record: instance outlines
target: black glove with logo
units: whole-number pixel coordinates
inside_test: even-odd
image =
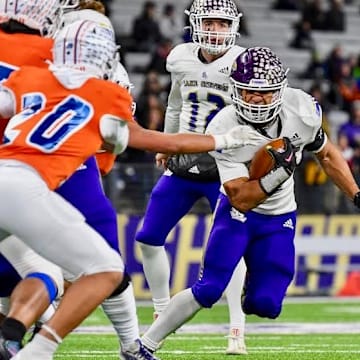
[[[267,151],[273,156],[275,163],[274,169],[260,179],[260,184],[264,192],[268,195],[273,194],[293,173],[296,167],[296,154],[297,148],[291,143],[290,138],[284,137],[285,146],[285,150],[281,152],[271,148]]]

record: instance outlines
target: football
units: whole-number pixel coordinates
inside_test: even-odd
[[[275,166],[275,162],[273,157],[268,149],[272,148],[277,151],[281,152],[285,150],[285,143],[283,139],[279,138],[272,141],[261,147],[255,154],[250,164],[249,171],[249,179],[252,180],[258,179],[262,177],[268,173]]]

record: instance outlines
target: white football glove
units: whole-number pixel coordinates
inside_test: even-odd
[[[260,141],[264,139],[264,137],[248,125],[238,125],[233,128],[225,134],[219,135],[213,135],[215,142],[215,150],[232,149],[240,147],[246,145],[257,145]]]

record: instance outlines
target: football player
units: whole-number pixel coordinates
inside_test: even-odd
[[[254,142],[257,134],[247,126],[240,126],[225,135],[217,136],[178,134],[168,135],[144,129],[135,123],[132,116],[132,98],[124,88],[103,79],[111,79],[116,48],[113,31],[108,26],[90,21],[78,21],[63,28],[56,37],[53,48],[53,64],[47,69],[25,66],[11,74],[8,80],[4,82],[0,96],[0,116],[12,117],[5,130],[4,143],[0,149],[0,192],[4,201],[0,214],[0,236],[2,241],[11,234],[19,236],[32,248],[59,266],[77,279],[65,294],[57,311],[35,336],[33,341],[17,353],[13,359],[32,358],[51,359],[59,343],[75,327],[100,303],[115,290],[123,277],[123,263],[118,253],[106,244],[100,234],[86,224],[84,216],[73,206],[58,195],[53,190],[64,184],[71,174],[101,147],[114,153],[120,153],[128,145],[151,151],[159,151],[173,153],[207,151],[217,149],[229,149]],[[152,359],[151,355],[137,343],[137,348],[128,355],[128,359],[145,357]]]
[[[279,316],[286,291],[294,275],[295,252],[294,243],[296,220],[296,208],[293,173],[302,156],[303,150],[314,152],[327,174],[358,208],[360,205],[360,192],[347,164],[336,147],[329,140],[322,129],[322,111],[320,105],[312,97],[301,90],[287,87],[287,76],[280,60],[269,48],[257,47],[248,49],[235,59],[230,78],[233,97],[233,104],[226,107],[217,114],[206,131],[213,134],[220,134],[239,124],[248,124],[261,135],[256,145],[245,146],[226,152],[212,152],[218,166],[222,185],[212,227],[208,241],[202,275],[192,287],[175,295],[168,306],[143,336],[142,341],[145,346],[152,350],[156,349],[157,344],[201,309],[198,299],[208,292],[206,307],[211,306],[219,299],[240,259],[244,257],[248,272],[244,291],[243,308],[245,313],[273,319]],[[286,146],[283,152],[271,150],[276,164],[271,171],[259,179],[249,180],[248,164],[258,149],[275,138],[284,138]]]
[[[172,83],[165,118],[165,133],[204,133],[216,113],[225,106],[231,103],[231,92],[229,82],[231,66],[235,57],[245,49],[234,44],[238,34],[240,17],[241,17],[233,0],[195,0],[188,13],[190,22],[193,42],[178,45],[172,50],[167,59],[167,69],[171,74]],[[214,211],[219,193],[220,183],[215,161],[205,152],[204,154],[168,156],[167,154],[156,154],[157,165],[163,165],[166,170],[153,189],[146,211],[142,227],[135,236],[140,245],[144,272],[151,292],[154,309],[154,319],[167,306],[170,300],[169,282],[170,278],[170,266],[164,245],[169,232],[201,197],[207,199],[212,211]],[[246,269],[241,260],[225,293],[229,308],[230,324],[227,354],[247,354],[244,340],[245,316],[241,308],[241,295]],[[201,305],[206,299],[198,299]]]
[[[61,296],[63,291],[63,276],[60,268],[39,256],[19,240],[13,237],[9,243],[7,239],[1,243],[0,268],[0,296],[10,296],[11,292],[23,276],[27,278],[19,287],[12,300],[13,307],[9,314],[11,318],[2,323],[1,333],[12,340],[22,338],[25,333],[25,327],[30,326],[33,321],[28,315],[34,303],[39,307],[39,315],[56,296]],[[46,60],[51,59],[51,49],[53,41],[50,37],[54,34],[61,21],[61,6],[66,4],[57,0],[48,0],[45,5],[41,1],[31,0],[26,1],[20,0],[16,2],[7,0],[0,0],[0,40],[2,45],[0,52],[0,82],[4,81],[12,71],[23,65],[32,65],[40,67],[48,67]],[[17,340],[7,344],[8,349],[3,348],[4,343],[0,344],[0,355],[10,357],[18,351],[20,344]],[[32,294],[34,302],[29,302],[27,307],[24,306],[22,295],[16,298],[17,294],[25,294]],[[7,123],[5,119],[0,119],[0,133],[2,134]],[[21,316],[25,326],[16,320],[16,316]],[[9,308],[2,306],[2,311],[7,315]]]

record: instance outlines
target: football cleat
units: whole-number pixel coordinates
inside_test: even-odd
[[[22,347],[21,343],[16,341],[7,340],[6,341],[0,333],[0,360],[8,360],[15,356],[20,350]]]
[[[137,339],[132,345],[130,348],[125,351],[121,351],[120,358],[120,359],[127,360],[160,360],[159,358],[155,357],[153,353],[143,345],[140,339]]]
[[[228,346],[226,350],[226,354],[229,355],[246,355],[247,353],[245,342],[243,335],[240,333],[240,329],[234,328],[232,328],[229,335],[227,336],[228,338]]]

